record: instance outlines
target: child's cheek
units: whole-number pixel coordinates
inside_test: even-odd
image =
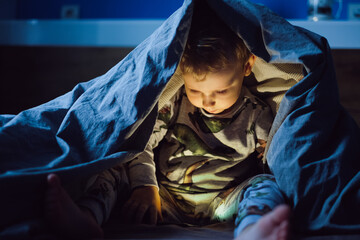
[[[192,96],[193,97],[189,97],[189,99],[190,103],[196,107],[200,108],[202,107],[201,100],[200,98]]]

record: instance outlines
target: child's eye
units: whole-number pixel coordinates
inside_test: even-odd
[[[199,92],[199,91],[192,89],[190,89],[190,92],[194,94],[200,93]]]
[[[220,94],[226,94],[228,90],[226,89],[224,90],[218,91],[215,93]]]

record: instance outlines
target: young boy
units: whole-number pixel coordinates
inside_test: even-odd
[[[289,208],[285,205],[277,206],[285,202],[273,177],[268,174],[260,174],[259,165],[265,147],[268,134],[273,120],[270,108],[250,93],[243,84],[243,78],[250,75],[256,58],[246,47],[241,39],[237,36],[223,23],[213,15],[207,18],[202,13],[194,16],[185,51],[179,66],[179,70],[184,80],[184,85],[160,111],[153,132],[144,152],[132,161],[99,174],[82,199],[75,204],[61,186],[59,179],[54,173],[48,176],[49,188],[46,195],[46,215],[51,225],[64,234],[81,237],[102,237],[101,224],[107,220],[116,202],[124,202],[120,216],[128,222],[154,224],[161,222],[179,224],[202,225],[225,221],[235,221],[235,236],[239,239],[286,239],[288,234]]]

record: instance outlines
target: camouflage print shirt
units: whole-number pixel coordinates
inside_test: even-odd
[[[192,105],[187,97],[183,86],[172,99],[160,111],[152,135],[144,152],[135,159],[129,163],[129,176],[132,187],[152,185],[156,187],[160,184],[179,201],[179,208],[188,213],[196,212],[195,206],[206,206],[216,197],[230,191],[246,179],[256,174],[259,167],[260,160],[257,156],[263,152],[273,119],[271,111],[269,107],[243,87],[238,100],[230,109],[223,113],[212,115]]]

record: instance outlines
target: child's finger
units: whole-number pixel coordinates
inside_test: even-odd
[[[135,221],[135,217],[134,217],[138,207],[138,204],[135,202],[127,201],[129,202],[125,203],[121,210],[121,215],[124,220],[128,223],[131,223]]]
[[[157,223],[157,216],[158,214],[155,206],[151,205],[153,206],[150,206],[148,210],[149,220],[149,224],[154,225]]]
[[[140,204],[137,208],[136,211],[135,215],[135,219],[134,219],[136,224],[140,224],[143,223],[144,218],[145,214],[148,209],[149,208],[145,205]]]
[[[158,223],[159,222],[163,222],[163,218],[161,208],[160,211],[157,212]]]

